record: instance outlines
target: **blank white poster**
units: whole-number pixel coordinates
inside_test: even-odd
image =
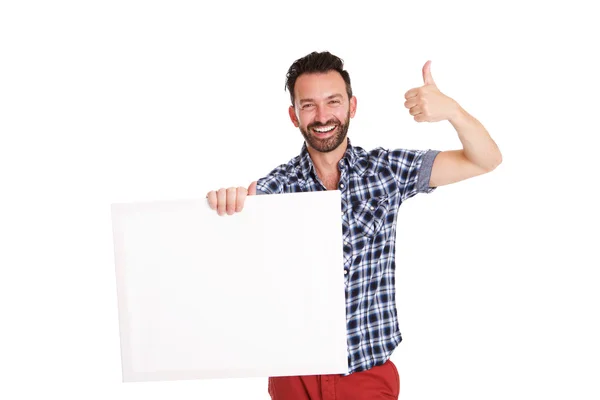
[[[347,355],[340,199],[340,191],[319,192],[253,196],[247,198],[242,212],[229,216],[220,216],[208,206],[206,199],[112,204],[112,213],[117,281],[123,381],[134,381],[275,376],[347,373]]]

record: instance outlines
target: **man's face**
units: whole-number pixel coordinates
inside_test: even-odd
[[[348,98],[345,83],[341,75],[336,71],[330,71],[326,73],[318,73],[302,74],[296,81],[294,90],[295,104],[289,108],[290,117],[295,126],[299,128],[309,146],[320,152],[330,152],[340,146],[346,137],[350,119],[354,117],[356,109],[356,97]]]

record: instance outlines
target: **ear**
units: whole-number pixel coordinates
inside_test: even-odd
[[[351,100],[350,98],[350,118],[352,118],[355,116],[357,105],[357,100],[355,96],[352,96]]]
[[[295,127],[299,128],[299,122],[296,116],[294,106],[290,106],[288,110],[290,118]]]

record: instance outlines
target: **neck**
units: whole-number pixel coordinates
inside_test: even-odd
[[[341,145],[332,151],[327,153],[320,152],[314,149],[307,144],[307,149],[317,173],[320,177],[336,174],[339,174],[338,163],[343,157],[347,149],[347,138],[345,138]]]

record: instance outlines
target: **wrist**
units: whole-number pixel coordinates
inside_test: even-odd
[[[456,124],[460,124],[467,119],[468,115],[468,114],[459,104],[455,102],[455,106],[448,119],[449,122],[454,125]]]

